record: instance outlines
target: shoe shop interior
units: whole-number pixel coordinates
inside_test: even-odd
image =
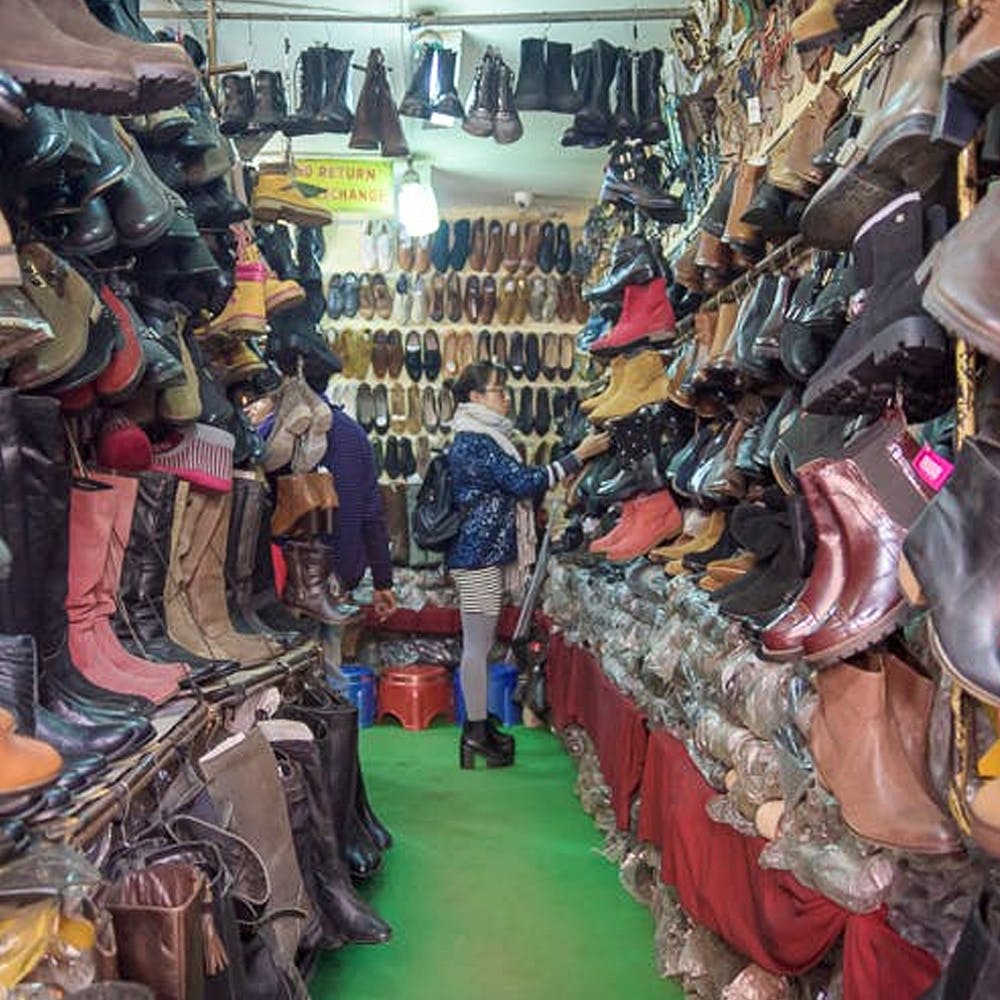
[[[990,571],[1000,526],[1000,14],[1000,0],[680,0],[612,6],[605,0],[502,0],[496,13],[470,0],[369,0],[362,10],[328,0],[8,0],[0,4],[0,1000],[816,1000],[1000,1000],[1000,566]]]

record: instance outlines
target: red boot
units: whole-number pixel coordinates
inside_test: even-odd
[[[683,518],[669,490],[666,489],[650,495],[648,504],[639,509],[625,536],[620,539],[618,543],[606,551],[607,558],[615,562],[626,562],[643,555],[662,542],[675,537],[680,533],[683,525]]]
[[[650,342],[654,343],[670,339],[675,331],[676,323],[673,309],[667,296],[665,278],[659,277],[645,284],[626,286],[622,312],[618,321],[609,333],[600,338],[590,346],[590,351],[595,354],[616,352]]]

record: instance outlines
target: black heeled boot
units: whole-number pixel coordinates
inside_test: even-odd
[[[484,757],[487,768],[509,767],[514,763],[513,753],[506,753],[496,740],[491,729],[485,720],[466,721],[463,727],[460,743],[460,768],[465,769],[475,769],[476,755]]]
[[[496,719],[492,716],[488,716],[486,724],[490,734],[498,746],[513,759],[515,755],[515,738],[511,735],[502,731]]]

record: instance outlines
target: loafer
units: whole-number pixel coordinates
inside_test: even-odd
[[[436,332],[429,328],[423,335],[423,370],[428,380],[434,381],[439,377],[442,366],[442,358],[439,339]]]
[[[409,377],[415,382],[420,380],[423,370],[422,353],[423,349],[420,334],[415,330],[410,330],[407,334],[405,343],[404,364]]]

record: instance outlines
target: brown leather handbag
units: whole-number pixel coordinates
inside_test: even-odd
[[[312,472],[277,476],[277,499],[271,522],[272,534],[278,536],[307,536],[323,531],[330,531],[333,527],[332,515],[340,505],[332,475],[327,472]]]
[[[151,986],[159,1000],[200,1000],[204,997],[205,971],[202,919],[203,907],[209,894],[205,875],[191,864],[183,862],[165,862],[127,873],[112,884],[104,901],[113,918],[118,949],[119,968],[123,977]]]

